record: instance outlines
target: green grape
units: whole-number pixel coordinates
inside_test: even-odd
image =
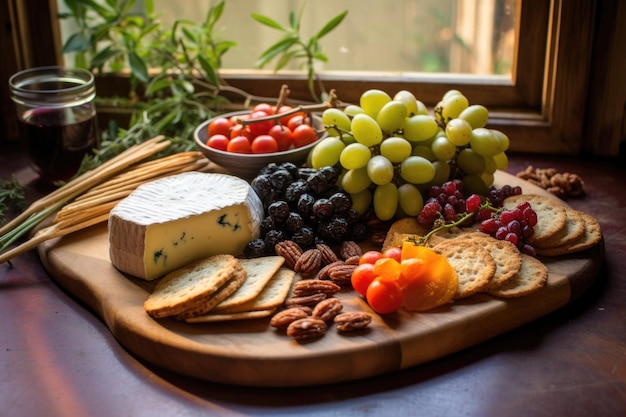
[[[450,166],[447,162],[443,161],[433,161],[432,164],[435,170],[435,174],[432,180],[427,184],[432,185],[440,185],[444,183],[450,179],[451,170]]]
[[[360,100],[360,106],[364,111],[365,113],[375,119],[382,107],[392,99],[386,92],[378,89],[371,89],[366,91],[361,95]]]
[[[508,149],[510,145],[510,140],[506,134],[499,130],[493,129],[491,129],[491,131],[499,140],[501,144],[501,148],[503,152],[507,150],[509,150]]]
[[[470,123],[463,119],[456,118],[451,120],[446,124],[445,131],[447,137],[450,142],[459,147],[467,145],[470,141],[472,133],[472,127]]]
[[[458,153],[457,160],[457,164],[460,169],[467,175],[472,174],[479,174],[483,172],[485,168],[485,162],[483,157],[470,148],[465,148]]]
[[[340,138],[344,143],[346,146],[353,143],[358,143],[351,132],[343,132]]]
[[[315,146],[311,152],[311,167],[318,169],[327,166],[333,166],[339,162],[340,156],[345,147],[345,145],[342,140],[337,137],[326,137]]]
[[[368,176],[372,182],[377,185],[381,185],[389,183],[393,179],[394,175],[394,168],[392,163],[388,159],[381,155],[374,155],[368,162],[366,167]]]
[[[441,107],[441,114],[445,122],[458,117],[461,112],[467,108],[469,104],[468,99],[464,95],[460,94],[451,95],[444,100],[442,100]]]
[[[416,145],[418,146],[414,146],[411,155],[415,156],[419,156],[423,157],[432,162],[437,160],[430,146],[422,145]]]
[[[403,212],[408,216],[417,216],[422,209],[424,204],[422,195],[420,191],[414,185],[406,183],[398,187],[398,197],[399,205]]]
[[[343,111],[347,115],[352,117],[357,115],[358,114],[364,114],[365,112],[361,107],[353,104],[345,107]]]
[[[442,102],[451,97],[457,95],[463,95],[461,91],[454,89],[450,89],[452,90],[448,90],[443,96],[441,100],[441,102]]]
[[[435,139],[431,145],[431,149],[436,159],[443,161],[449,161],[455,156],[457,147],[452,143],[444,136],[440,136]]]
[[[383,138],[382,130],[374,118],[366,114],[359,114],[354,116],[351,122],[351,130],[353,135],[357,142],[361,143],[369,147],[380,144]]]
[[[351,122],[349,116],[341,110],[336,108],[328,108],[323,112],[321,117],[323,125],[324,125],[329,136],[341,136],[345,132],[349,132],[351,128]]]
[[[365,167],[372,156],[370,149],[366,146],[358,142],[347,145],[342,151],[339,158],[339,161],[343,168],[350,170]]]
[[[471,175],[467,175],[463,177],[464,191],[467,195],[474,194],[483,195],[487,195],[489,191],[489,187],[478,174],[471,174]]]
[[[388,183],[386,184],[377,186],[374,191],[373,202],[374,211],[378,219],[384,221],[392,219],[397,211],[398,203],[398,191],[396,185],[392,183]]]
[[[492,132],[491,130],[484,128],[477,128],[472,131],[470,142],[471,148],[477,153],[484,156],[492,156],[503,151],[501,147],[502,143]]]
[[[484,106],[475,104],[477,105],[470,105],[459,114],[458,118],[468,121],[472,126],[472,128],[481,128],[486,126],[489,117],[488,110]]]
[[[400,90],[394,95],[393,100],[402,102],[405,106],[407,110],[407,115],[410,116],[414,115],[418,113],[418,105],[416,97],[410,91],[406,90]]]
[[[401,178],[410,183],[415,184],[420,184],[427,183],[432,180],[435,175],[435,169],[432,163],[428,159],[418,156],[410,156],[400,164],[400,174]]]
[[[358,193],[368,188],[372,183],[372,182],[368,175],[366,167],[357,169],[349,170],[345,173],[341,179],[341,188],[346,192],[350,194]]]
[[[366,188],[362,191],[357,193],[350,194],[351,200],[352,200],[352,204],[351,208],[357,211],[361,215],[365,213],[370,207],[372,202],[372,194],[370,190]]]
[[[485,162],[485,166],[484,173],[491,174],[495,173],[497,169],[497,164],[493,156],[483,156],[483,158]]]
[[[480,177],[483,182],[487,187],[491,186],[494,182],[495,178],[493,173],[489,173],[485,172],[481,174]]]
[[[428,115],[428,109],[424,103],[422,101],[418,100],[417,101],[417,113],[415,114],[422,115]]]
[[[508,167],[508,159],[507,155],[503,152],[500,153],[495,155],[494,154],[493,158],[496,164],[497,169],[500,170],[506,170]]]
[[[433,117],[426,115],[416,115],[406,119],[403,125],[403,136],[408,140],[412,142],[419,142],[427,140],[433,137],[437,132],[439,128],[436,121]]]
[[[376,120],[383,131],[391,134],[401,128],[407,116],[407,109],[403,102],[392,100],[384,105],[377,114]]]
[[[380,146],[380,154],[385,157],[393,163],[400,163],[411,155],[412,150],[412,146],[406,139],[399,137],[389,137],[382,142]]]

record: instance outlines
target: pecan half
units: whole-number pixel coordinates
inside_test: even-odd
[[[322,264],[327,265],[325,264],[330,264],[339,260],[339,259],[337,255],[330,246],[326,244],[320,243],[316,245],[316,248],[320,251],[322,259]]]
[[[275,314],[270,321],[270,326],[281,329],[285,328],[291,323],[296,320],[303,318],[308,317],[308,315],[304,310],[297,308],[289,308]]]
[[[332,267],[339,265],[343,265],[344,263],[345,262],[340,260],[326,265],[321,268],[318,273],[316,278],[322,280],[329,280],[331,279],[329,273]]]
[[[362,256],[362,250],[360,246],[356,242],[352,241],[345,241],[340,244],[339,253],[342,259],[346,259],[350,258],[354,256]]]
[[[344,312],[346,313],[341,313],[335,316],[334,321],[339,332],[348,332],[362,329],[366,327],[370,324],[372,319],[370,315],[364,312]]]
[[[309,276],[313,275],[317,273],[321,266],[321,252],[317,249],[308,249],[299,257],[294,266],[294,271],[298,272],[304,276]]]
[[[276,244],[274,248],[276,254],[285,258],[285,263],[289,268],[294,269],[296,263],[303,253],[301,247],[296,243],[290,240],[286,240]]]
[[[285,302],[285,306],[289,307],[298,305],[303,306],[313,306],[323,300],[327,298],[327,295],[323,293],[314,294],[305,296],[296,296],[288,298]]]
[[[343,308],[342,302],[337,298],[331,297],[333,298],[328,298],[318,303],[313,310],[312,317],[320,319],[326,322],[332,321],[336,315],[340,313]]]
[[[347,258],[345,261],[346,264],[351,265],[356,265],[358,266],[360,262],[360,256],[354,256]]]
[[[287,335],[296,340],[299,341],[322,337],[327,331],[327,324],[322,320],[315,318],[303,318],[294,321],[288,326],[286,331]]]
[[[337,284],[331,281],[325,280],[313,279],[308,280],[302,280],[295,283],[293,291],[294,296],[299,297],[322,293],[328,296],[333,295],[340,291],[342,289]]]
[[[357,265],[345,263],[341,265],[336,265],[331,268],[328,272],[331,281],[341,286],[351,284],[351,277],[354,270],[356,269]]]

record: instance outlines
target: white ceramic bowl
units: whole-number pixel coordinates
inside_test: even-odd
[[[240,111],[223,114],[210,119],[204,122],[197,127],[194,132],[194,138],[197,146],[202,153],[212,162],[224,168],[229,172],[245,179],[251,179],[256,176],[260,169],[271,163],[292,162],[298,165],[305,163],[309,153],[313,148],[326,134],[322,134],[317,141],[303,147],[290,149],[286,151],[263,154],[243,154],[227,152],[212,148],[206,145],[208,138],[208,126],[216,117],[231,117],[237,115],[247,114],[251,111]],[[317,116],[313,116],[313,125],[318,131],[321,130],[321,119]]]

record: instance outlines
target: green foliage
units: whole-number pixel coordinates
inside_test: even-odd
[[[25,202],[25,187],[21,185],[15,176],[10,179],[4,179],[0,180],[0,224],[4,224],[6,212],[11,209],[20,210],[20,211],[24,208]]]
[[[275,59],[275,71],[279,71],[292,61],[303,61],[307,72],[309,93],[317,102],[319,100],[315,87],[316,74],[314,66],[316,61],[327,63],[328,59],[321,49],[320,40],[339,25],[347,14],[346,10],[330,20],[315,34],[307,41],[301,38],[301,22],[305,7],[305,1],[297,14],[292,11],[289,15],[289,26],[284,26],[270,17],[258,14],[252,14],[252,18],[263,25],[283,32],[283,36],[263,52],[256,63],[257,68],[262,68]],[[322,95],[326,92],[322,89]]]

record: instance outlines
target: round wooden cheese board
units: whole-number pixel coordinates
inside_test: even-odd
[[[43,264],[56,282],[88,305],[104,322],[122,346],[143,360],[169,370],[191,377],[228,384],[265,387],[305,386],[350,381],[396,371],[437,359],[497,336],[563,307],[587,289],[596,278],[604,258],[603,243],[583,252],[572,255],[541,259],[549,267],[548,285],[535,293],[515,299],[498,299],[485,294],[479,294],[427,312],[417,313],[401,311],[383,317],[372,312],[373,323],[364,331],[348,335],[339,334],[332,326],[324,337],[307,343],[298,343],[269,326],[269,318],[217,323],[190,324],[170,319],[154,320],[144,310],[142,305],[156,284],[122,274],[110,263],[107,228],[105,223],[74,234],[42,244],[38,249]],[[496,175],[496,185],[521,185],[525,193],[550,195],[543,190],[500,170]],[[344,304],[344,311],[371,311],[367,305],[354,291],[347,290],[338,294]]]

